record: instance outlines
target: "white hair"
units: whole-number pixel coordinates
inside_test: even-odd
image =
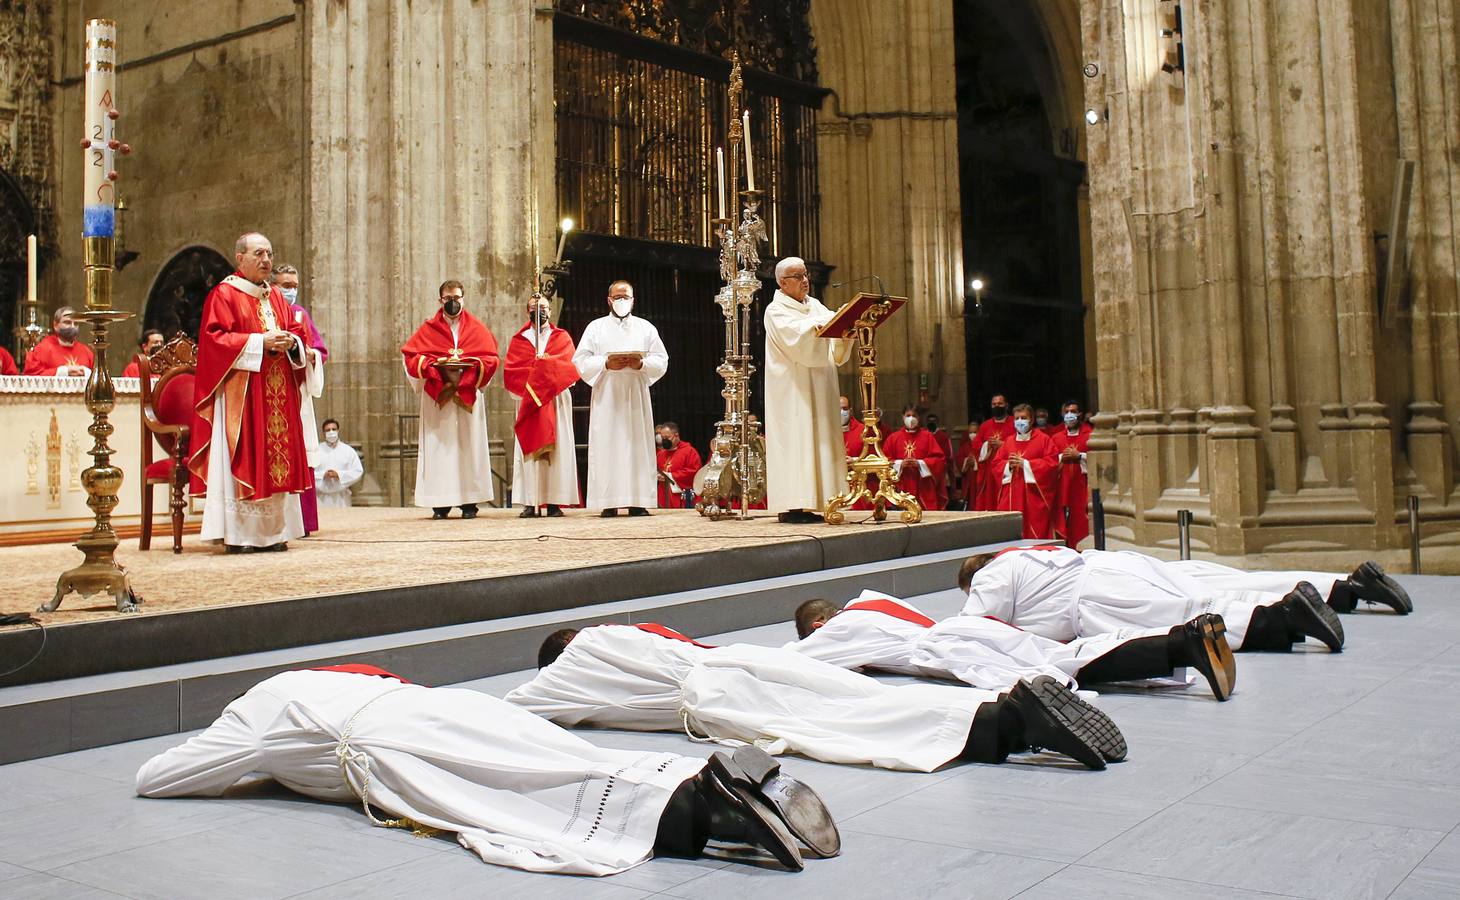
[[[805,261],[799,257],[792,256],[784,258],[777,263],[775,270],[775,277],[777,281],[781,280],[789,270],[795,267],[801,267],[804,271],[805,267]]]

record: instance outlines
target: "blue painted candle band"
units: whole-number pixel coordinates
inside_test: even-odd
[[[84,206],[84,218],[83,237],[113,237],[115,228],[115,208],[109,204],[97,204]]]

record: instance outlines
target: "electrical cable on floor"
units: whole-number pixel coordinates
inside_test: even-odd
[[[44,624],[27,614],[22,613],[4,617],[0,620],[0,624],[19,624],[26,623],[33,624],[40,629],[41,637],[40,645],[32,656],[23,664],[4,672],[0,672],[0,678],[4,678],[14,674],[26,668],[40,658],[47,642],[47,631]]]

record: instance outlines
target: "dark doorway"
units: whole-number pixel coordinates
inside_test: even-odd
[[[147,299],[142,327],[159,329],[169,339],[180,332],[196,340],[204,301],[211,289],[233,272],[235,267],[223,256],[208,246],[196,245],[184,249],[173,256],[159,274]]]
[[[1065,129],[1053,130],[1040,83],[1058,83],[1050,71],[1053,65],[1036,13],[1027,4],[993,0],[958,0],[954,13],[963,241],[966,276],[982,278],[986,286],[977,305],[968,286],[966,341],[970,414],[985,415],[991,393],[1006,393],[1012,403],[1025,402],[1053,410],[1068,397],[1087,403],[1078,195],[1085,176],[1084,164],[1073,158],[1074,136]]]
[[[27,236],[36,231],[35,215],[32,207],[19,183],[4,170],[0,168],[0,322],[4,327],[0,334],[0,344],[16,358],[18,365],[24,363],[18,355],[15,328],[22,328],[26,323],[19,320],[19,306],[25,299],[27,272]],[[49,323],[47,304],[42,301],[37,317],[41,328],[48,331]],[[38,261],[38,267],[42,267],[45,260]]]

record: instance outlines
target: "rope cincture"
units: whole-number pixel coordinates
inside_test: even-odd
[[[372,824],[378,827],[410,830],[415,837],[428,838],[446,834],[444,830],[429,826],[407,817],[388,819],[378,818],[372,811],[369,796],[371,773],[369,757],[365,752],[353,748],[350,743],[356,721],[363,712],[380,699],[409,685],[402,685],[376,696],[359,708],[348,721],[337,744],[335,753],[342,777],[346,785],[361,801],[363,811]],[[349,766],[353,761],[363,772],[361,787],[357,789],[351,780]]]

